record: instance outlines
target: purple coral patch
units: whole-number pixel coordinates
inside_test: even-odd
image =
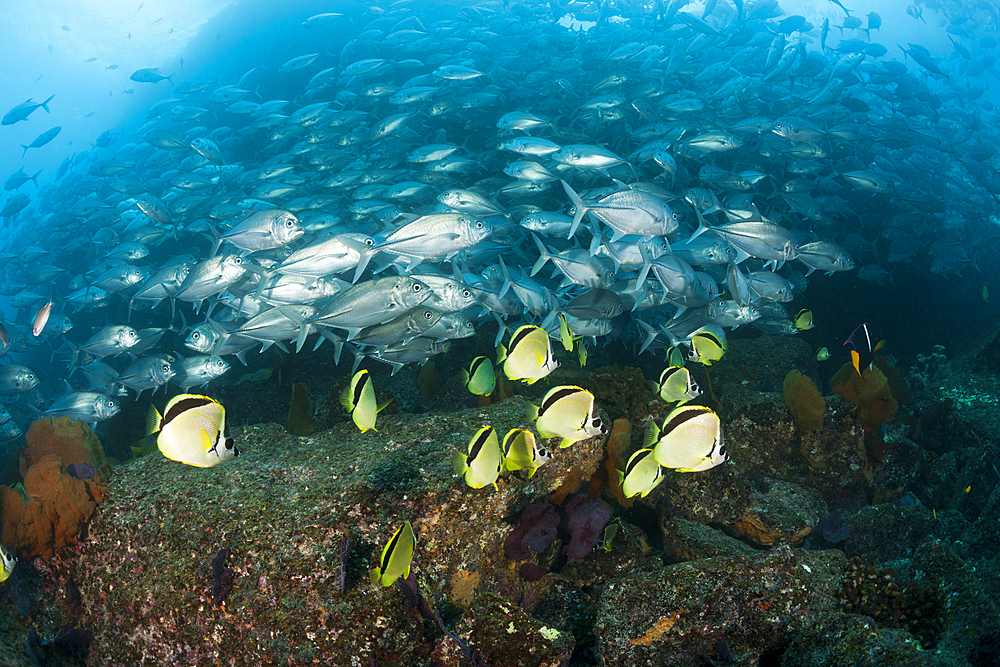
[[[569,559],[583,560],[593,549],[599,540],[601,532],[610,519],[612,514],[611,509],[603,502],[590,498],[587,494],[578,493],[571,497],[564,506],[567,518],[567,526],[571,534],[571,541],[562,550]]]
[[[543,502],[532,505],[525,509],[522,515],[521,524],[508,535],[504,543],[504,551],[512,560],[519,561],[527,560],[546,549],[557,536],[557,531],[560,520],[555,508],[549,503]]]
[[[89,479],[97,472],[97,468],[92,464],[84,462],[74,463],[67,466],[67,472],[72,476],[78,479]]]

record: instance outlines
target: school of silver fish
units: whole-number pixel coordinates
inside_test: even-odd
[[[871,37],[881,20],[842,28],[836,45],[829,29],[783,13],[775,0],[709,2],[696,14],[683,2],[482,2],[451,6],[410,0],[305,22],[305,30],[330,30],[330,48],[291,59],[267,76],[257,67],[236,81],[182,80],[147,112],[147,123],[132,137],[101,136],[94,150],[67,158],[54,181],[31,198],[20,189],[38,178],[20,171],[7,178],[4,223],[32,231],[12,238],[0,259],[6,270],[0,292],[21,315],[4,325],[0,392],[32,407],[28,414],[67,415],[92,423],[112,418],[131,395],[173,384],[185,391],[204,386],[271,345],[294,351],[328,344],[336,358],[373,359],[401,368],[439,354],[486,322],[500,323],[499,342],[523,325],[538,325],[558,340],[562,318],[574,336],[597,340],[616,332],[654,354],[693,337],[723,347],[725,329],[751,324],[774,334],[799,331],[784,305],[806,288],[806,275],[860,269],[862,280],[884,281],[890,264],[921,258],[932,272],[951,275],[984,260],[990,250],[973,239],[996,231],[996,137],[981,132],[981,90],[955,86],[949,72],[979,62],[980,55],[940,63],[922,46],[910,43],[904,64]],[[40,369],[17,363],[17,355],[43,344],[52,346],[52,362]],[[0,440],[16,439],[23,426],[0,410]],[[21,121],[49,100],[18,105],[3,121]],[[132,80],[153,85],[170,77],[150,68],[133,73]],[[39,394],[40,371],[65,393]],[[269,90],[279,85],[296,93],[279,100]]]

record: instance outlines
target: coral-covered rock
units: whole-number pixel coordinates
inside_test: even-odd
[[[959,656],[923,650],[910,634],[903,630],[897,629],[878,628],[870,618],[842,613],[830,613],[820,622],[806,628],[792,639],[781,660],[781,667],[814,667],[819,664],[828,667],[883,667],[887,665],[898,667],[953,667],[967,663]]]
[[[601,437],[554,450],[554,457],[529,478],[526,470],[503,474],[495,488],[471,489],[451,470],[451,455],[486,423],[502,434],[515,427],[527,427],[524,398],[516,396],[494,405],[447,414],[380,414],[378,430],[361,434],[350,421],[301,439],[275,424],[232,429],[243,455],[237,460],[216,468],[196,469],[156,456],[143,457],[117,470],[109,492],[73,562],[48,564],[76,581],[85,604],[86,626],[93,632],[92,653],[109,664],[171,663],[209,664],[217,660],[244,667],[283,664],[366,664],[428,665],[437,649],[453,655],[455,647],[407,604],[398,586],[373,589],[368,577],[390,535],[404,521],[411,521],[416,537],[411,573],[429,602],[443,611],[451,628],[474,600],[490,593],[530,609],[526,596],[544,599],[568,580],[554,574],[532,583],[519,576],[518,564],[503,553],[503,543],[524,508],[547,499],[572,469],[597,470],[605,454]],[[231,549],[225,565],[233,571],[230,592],[220,607],[214,604],[212,562],[222,547]],[[344,526],[353,534],[353,545],[344,553]],[[562,544],[554,541],[546,550],[558,553]]]
[[[598,405],[609,414],[612,420],[627,419],[636,427],[650,414],[656,416],[665,411],[666,405],[659,400],[640,369],[629,367],[620,367],[616,364],[598,368],[593,371],[584,387],[593,393]]]
[[[32,423],[25,437],[27,446],[21,450],[20,470],[23,478],[29,469],[47,455],[57,455],[66,466],[79,463],[91,464],[99,470],[103,469],[107,473],[105,454],[100,441],[89,425],[81,421],[75,421],[64,415],[63,417],[39,419]]]
[[[661,522],[661,527],[664,543],[664,554],[668,562],[683,562],[721,556],[731,557],[736,556],[750,557],[758,554],[754,548],[722,531],[701,523],[691,521],[678,517],[673,517]]]
[[[88,480],[80,480],[68,474],[61,458],[52,454],[43,457],[26,472],[24,484],[27,498],[16,533],[17,555],[26,561],[38,556],[47,559],[52,557],[55,549],[76,544],[108,489]]]
[[[719,557],[672,565],[655,572],[634,574],[611,581],[601,601],[595,630],[603,665],[610,667],[634,667],[699,664],[699,656],[711,654],[715,641],[724,637],[734,655],[739,654],[743,664],[756,664],[763,653],[811,625],[834,604],[844,558],[839,551],[800,551],[783,546],[756,557]]]
[[[727,446],[734,461],[751,475],[779,479],[819,490],[827,502],[838,506],[857,507],[867,503],[871,493],[871,466],[867,456],[863,430],[856,409],[838,396],[829,396],[823,426],[801,436],[797,434],[780,395],[759,393],[728,404],[724,424]]]
[[[789,545],[798,546],[811,533],[812,528],[827,511],[827,507],[818,491],[779,480],[769,483],[768,493],[753,492],[753,501],[745,515],[736,522],[726,525],[726,529],[736,535],[761,546]]]
[[[724,464],[703,472],[693,473],[671,473],[646,499],[638,499],[636,504],[655,508],[661,503],[665,502],[672,514],[694,521],[715,524],[732,524],[744,517],[751,506],[752,482],[745,473],[733,465]],[[662,495],[668,497],[664,502]]]
[[[567,663],[575,645],[573,635],[548,626],[530,616],[517,606],[495,595],[486,594],[476,598],[457,628],[458,634],[468,642],[469,647],[483,657],[484,663],[493,667],[558,667]]]

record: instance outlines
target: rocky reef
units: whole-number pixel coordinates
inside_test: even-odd
[[[938,454],[907,438],[910,428],[895,421],[880,431],[888,455],[881,461],[867,446],[860,408],[834,394],[826,395],[822,425],[798,428],[781,390],[731,381],[735,359],[754,359],[756,376],[782,379],[791,370],[811,374],[801,341],[764,338],[730,341],[735,354],[714,366],[714,405],[723,421],[731,461],[701,474],[671,474],[650,495],[622,502],[611,467],[639,446],[631,409],[621,411],[612,445],[600,436],[559,450],[530,479],[526,469],[502,475],[496,487],[473,490],[451,471],[451,454],[487,423],[499,432],[528,427],[523,396],[464,410],[379,415],[378,430],[362,434],[348,421],[301,437],[274,423],[233,429],[244,455],[211,470],[183,466],[153,453],[116,468],[82,541],[54,549],[55,558],[22,559],[0,614],[8,664],[33,664],[31,655],[77,650],[77,665],[342,665],[433,666],[726,664],[988,666],[998,641],[1000,491],[989,467],[1000,451],[990,432]],[[394,530],[410,520],[417,540],[409,578],[386,588],[371,585],[369,573]],[[949,424],[973,426],[957,402]],[[66,628],[86,629],[83,653]],[[771,368],[762,362],[762,349],[776,362]],[[611,520],[618,533],[604,540]]]

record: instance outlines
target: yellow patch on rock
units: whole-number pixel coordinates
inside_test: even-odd
[[[462,606],[467,606],[471,604],[474,598],[475,590],[478,586],[481,576],[478,571],[470,573],[464,570],[459,570],[451,577],[451,591],[452,601],[456,604]]]

